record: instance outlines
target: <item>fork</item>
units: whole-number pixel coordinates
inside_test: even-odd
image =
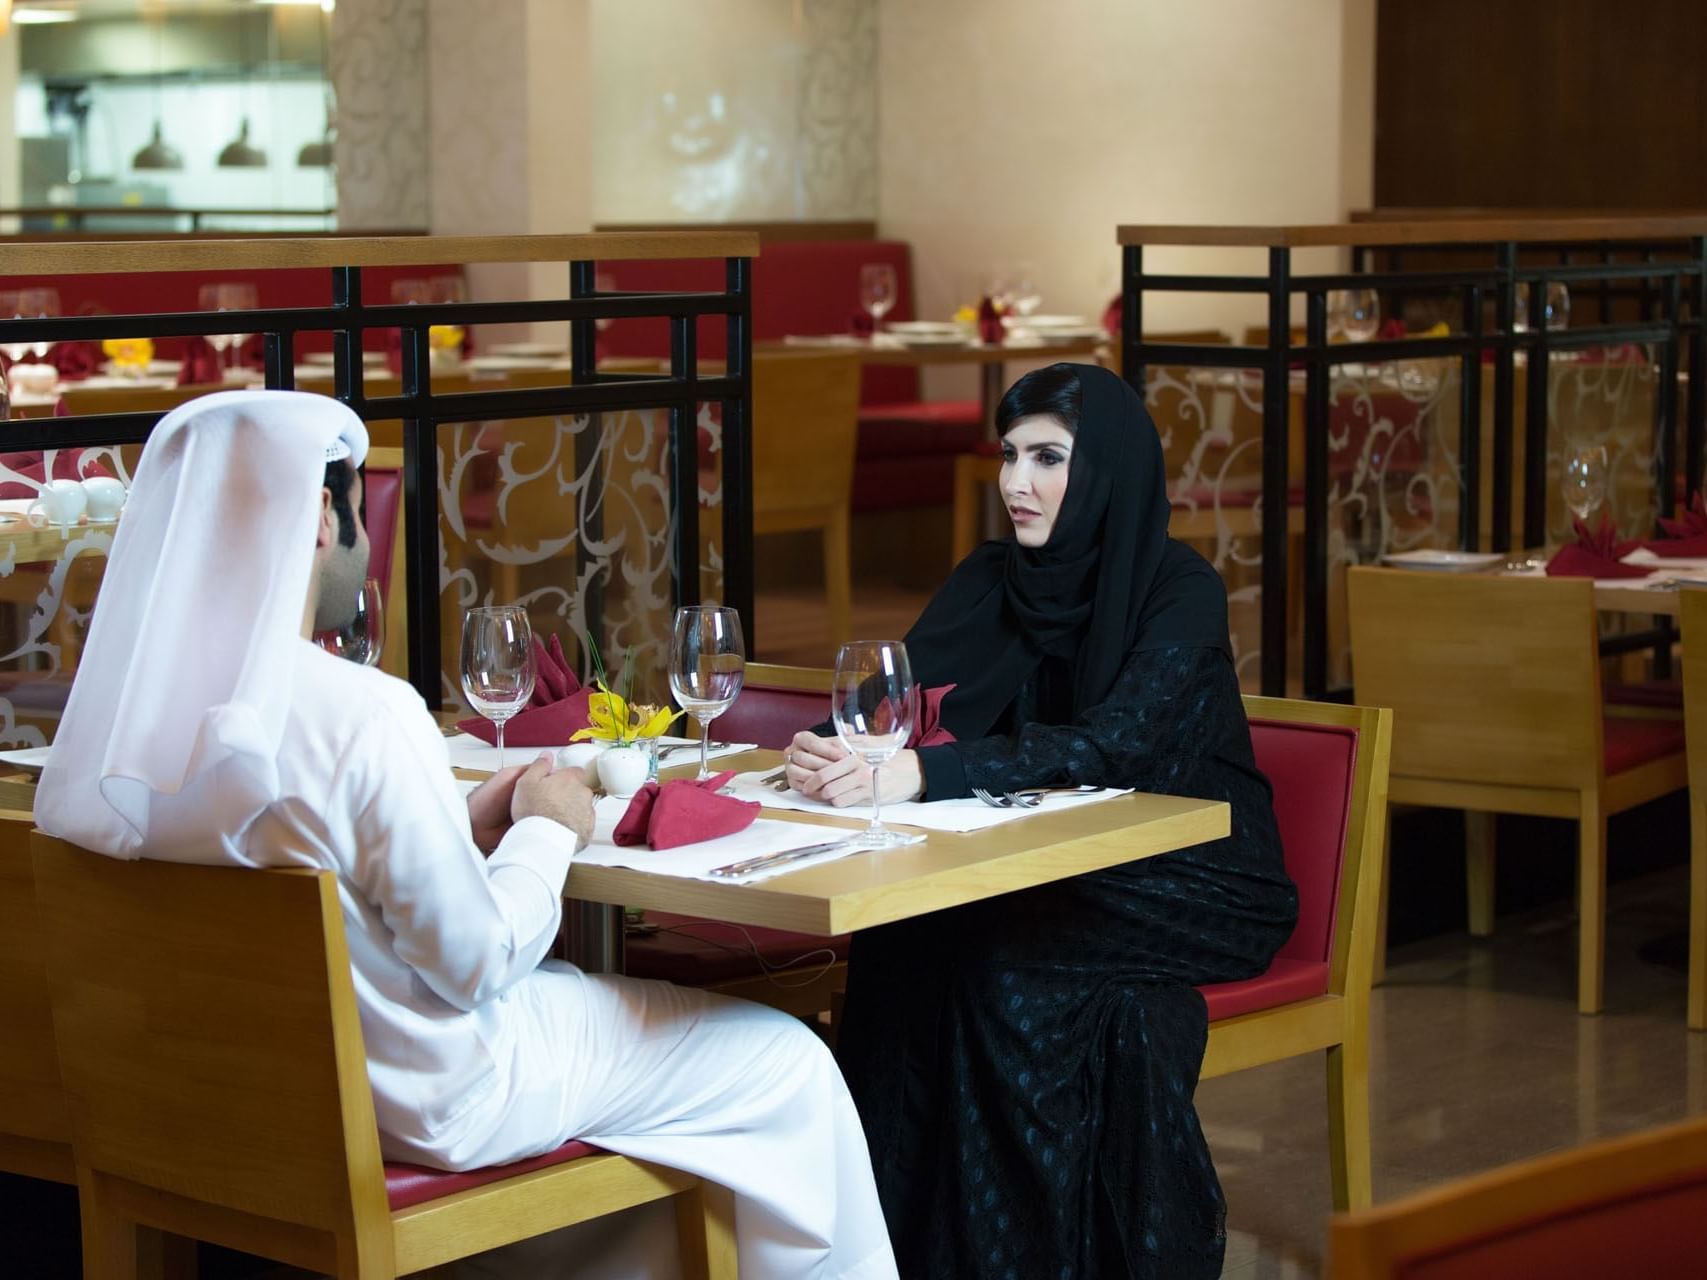
[[[695,742],[673,744],[662,747],[658,753],[660,760],[680,751],[697,751],[700,743]],[[713,740],[708,745],[708,750],[723,750],[731,745],[726,742],[721,742]]]

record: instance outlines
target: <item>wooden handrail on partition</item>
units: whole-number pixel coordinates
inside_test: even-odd
[[[1123,246],[1207,246],[1289,248],[1312,247],[1388,247],[1411,244],[1486,244],[1512,242],[1618,241],[1672,239],[1707,236],[1707,214],[1656,214],[1636,217],[1519,216],[1263,226],[1251,225],[1122,225],[1117,228],[1118,243]]]
[[[282,237],[210,240],[86,241],[0,245],[0,275],[72,274],[429,265],[448,263],[471,264],[753,257],[759,253],[759,235],[751,232],[633,232],[535,236]]]

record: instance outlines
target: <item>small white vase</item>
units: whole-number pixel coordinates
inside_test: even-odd
[[[648,780],[649,766],[647,755],[642,749],[632,746],[613,746],[598,756],[597,765],[601,786],[607,794],[620,798],[632,797]]]

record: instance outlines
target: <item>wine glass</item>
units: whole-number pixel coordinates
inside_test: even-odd
[[[1352,343],[1372,340],[1379,331],[1381,319],[1378,293],[1374,289],[1330,290],[1327,300],[1329,335],[1339,334]]]
[[[21,290],[0,290],[0,317],[8,319],[22,318],[21,301]],[[27,342],[9,342],[0,345],[0,353],[4,353],[10,363],[16,364],[30,355],[32,344]]]
[[[1041,291],[1036,282],[1036,270],[1030,263],[1020,263],[1015,268],[1010,278],[1009,305],[1013,313],[1023,318],[1032,315],[1042,303]]]
[[[1570,312],[1570,298],[1567,286],[1562,282],[1555,281],[1548,284],[1543,303],[1543,327],[1549,330],[1568,328]],[[1527,331],[1529,327],[1528,316],[1529,288],[1521,285],[1516,291],[1516,306],[1513,324],[1514,331]]]
[[[874,331],[880,326],[882,319],[893,307],[897,301],[898,287],[894,267],[887,263],[866,263],[860,269],[860,304],[872,317]]]
[[[198,294],[200,310],[221,312],[225,311],[254,310],[258,305],[258,295],[255,285],[244,282],[215,282],[201,286]],[[231,368],[236,366],[237,354],[250,335],[246,333],[209,334],[206,340],[219,356],[222,374],[226,366],[225,351],[231,351]]]
[[[853,842],[856,848],[883,848],[918,842],[921,837],[888,829],[882,823],[879,780],[881,766],[905,747],[914,726],[917,710],[916,692],[904,643],[897,641],[855,641],[842,645],[838,653],[831,694],[832,720],[843,746],[866,763],[871,772],[872,816],[868,828]]]
[[[315,633],[314,641],[329,652],[366,666],[375,666],[380,661],[383,645],[383,602],[377,579],[367,578],[357,598],[355,617],[343,627]]]
[[[670,653],[670,687],[679,706],[699,723],[701,742],[699,781],[709,778],[709,725],[733,705],[743,685],[745,664],[743,636],[739,615],[731,608],[708,605],[679,608],[675,616]]]
[[[472,708],[495,725],[499,770],[504,767],[504,724],[525,707],[533,692],[536,676],[531,629],[527,613],[518,605],[473,608],[468,611],[463,626],[461,666],[463,690]]]
[[[1605,496],[1608,474],[1608,456],[1604,444],[1567,449],[1561,483],[1564,500],[1578,521],[1586,523],[1590,514],[1600,505]]]
[[[59,294],[52,288],[27,288],[18,290],[17,308],[14,314],[20,317],[37,318],[57,317],[62,313]],[[51,341],[37,341],[29,345],[29,350],[39,362],[55,344]]]

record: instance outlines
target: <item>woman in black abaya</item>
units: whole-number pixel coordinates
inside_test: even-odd
[[[1285,873],[1268,783],[1256,767],[1230,653],[1224,586],[1206,561],[1167,536],[1168,505],[1158,435],[1135,391],[1099,367],[1059,364],[1021,378],[997,411],[1004,447],[1002,491],[1016,534],[981,547],[959,565],[905,639],[920,686],[954,685],[941,710],[955,743],[903,753],[884,767],[884,800],[963,798],[970,790],[1089,784],[1225,800],[1232,811],[1227,839],[857,934],[837,1055],[861,1114],[902,1275],[923,1278],[1212,1277],[1221,1273],[1225,1206],[1192,1101],[1208,1033],[1205,1006],[1194,985],[1260,975],[1294,927],[1297,897]],[[790,748],[789,780],[801,791],[843,804],[869,801],[870,775],[830,739],[802,733]]]

